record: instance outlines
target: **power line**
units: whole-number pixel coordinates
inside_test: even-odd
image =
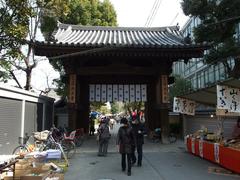
[[[161,3],[162,3],[162,0],[160,0],[158,4],[158,6],[157,6],[152,18],[150,23],[149,26],[151,26],[153,21],[154,21],[155,17],[157,13]]]
[[[149,15],[145,24],[146,28],[152,15],[152,13],[155,8],[155,7],[157,4],[159,0],[155,0],[151,10],[150,11]]]
[[[156,0],[150,13],[148,20],[145,25],[147,27],[151,26],[151,25],[154,20],[159,8],[161,3],[162,3],[162,0]]]

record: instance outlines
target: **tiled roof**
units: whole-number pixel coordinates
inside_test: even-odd
[[[140,28],[136,27],[132,28],[128,27],[111,27],[89,26],[71,25],[59,23],[58,28],[54,36],[56,41],[49,44],[63,45],[67,45],[83,47],[134,47],[138,48],[153,47],[157,47],[155,48],[162,47],[180,47],[187,45],[183,42],[183,38],[177,26],[154,28]]]

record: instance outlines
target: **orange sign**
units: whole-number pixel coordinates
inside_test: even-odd
[[[69,77],[69,103],[75,103],[76,101],[76,74],[70,74]]]
[[[161,78],[162,92],[162,103],[169,103],[168,90],[168,76],[166,75],[162,75]]]

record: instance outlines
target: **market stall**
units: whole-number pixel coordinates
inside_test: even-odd
[[[240,110],[240,89],[223,85],[217,85],[216,88],[216,110],[215,115],[217,119],[216,129],[210,132],[203,124],[200,129],[194,133],[186,136],[186,145],[188,152],[207,160],[219,164],[219,165],[236,173],[240,173]],[[178,112],[183,114],[194,115],[195,109],[195,102],[188,99],[180,98],[174,98],[174,107],[173,111]],[[224,121],[226,122],[229,117],[235,117],[236,121],[235,125],[232,129],[228,129],[228,134],[231,134],[231,137],[224,136],[226,132],[223,131],[224,127]]]
[[[193,137],[188,136],[186,139],[187,150],[191,153],[202,158],[218,164],[234,172],[239,173],[240,173],[240,149],[238,149],[231,147],[226,147],[224,144],[211,142],[203,140],[197,139]]]

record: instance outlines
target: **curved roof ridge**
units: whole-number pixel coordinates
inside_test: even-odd
[[[105,31],[110,30],[115,31],[113,30],[120,31],[164,31],[168,29],[175,30],[175,31],[179,31],[179,27],[177,26],[173,26],[155,27],[125,27],[107,26],[94,26],[86,25],[88,26],[82,25],[76,25],[60,23],[59,21],[58,26],[58,28],[65,29],[67,29],[70,25],[73,30],[101,30]]]

